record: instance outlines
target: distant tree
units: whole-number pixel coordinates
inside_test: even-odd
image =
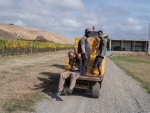
[[[47,41],[47,39],[46,39],[42,36],[38,36],[37,35],[36,40],[40,40]]]
[[[14,32],[15,36],[16,35],[18,34]]]
[[[15,25],[11,23],[10,23],[9,25]]]

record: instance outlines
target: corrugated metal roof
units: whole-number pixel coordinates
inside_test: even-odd
[[[147,40],[122,40],[125,41],[149,41]],[[116,41],[123,41],[121,40],[115,39],[111,39],[112,42],[113,40]]]

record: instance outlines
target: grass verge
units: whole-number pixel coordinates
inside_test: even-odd
[[[137,58],[126,57],[124,56],[116,56],[112,57],[108,57],[112,60],[115,61],[121,60],[120,61],[133,62],[142,63],[146,63],[150,64],[150,61]]]
[[[9,74],[11,72],[7,71],[1,71],[0,73],[5,74]]]
[[[147,93],[149,93],[150,95],[150,85],[135,75],[136,74],[127,69],[119,63],[117,62],[118,60],[122,61],[133,62],[131,63],[135,62],[139,62],[142,63],[140,62],[145,63],[149,63],[150,61],[148,61],[136,58],[137,59],[128,57],[121,56],[117,56],[115,57],[109,57],[110,60],[114,61],[115,64],[119,67],[124,70],[127,75],[129,75],[136,80],[140,82],[141,82],[142,86],[146,89]]]
[[[16,97],[15,97],[7,101],[3,104],[3,108],[8,112],[12,112],[18,110],[24,111],[35,112],[35,110],[36,109],[32,108],[32,104],[33,106],[36,102],[41,101],[41,100],[46,98],[45,95],[44,95],[39,92],[35,92],[37,93],[29,94],[24,94],[19,97],[20,98]]]
[[[17,70],[21,71],[27,69],[34,67],[35,66],[29,65],[25,66],[16,68],[11,69],[13,70]]]

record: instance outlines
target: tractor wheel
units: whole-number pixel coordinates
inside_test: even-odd
[[[96,84],[95,82],[92,88],[92,97],[95,98],[99,98],[100,94],[100,83],[96,82]]]

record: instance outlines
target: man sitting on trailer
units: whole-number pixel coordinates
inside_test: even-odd
[[[69,77],[70,77],[70,85],[68,89],[67,90],[67,95],[70,95],[71,94],[74,87],[76,83],[76,79],[81,75],[81,60],[80,56],[79,56],[77,51],[75,49],[75,52],[71,51],[68,52],[69,59],[69,63],[71,67],[70,71],[63,72],[60,76],[59,82],[58,95],[66,95],[66,93],[64,91],[64,87],[65,79]]]
[[[96,69],[97,66],[99,71],[99,75],[101,78],[101,63],[103,59],[106,55],[106,41],[103,35],[103,31],[99,30],[98,33],[99,40],[98,38],[96,38],[98,42],[97,52],[97,56],[96,57],[93,65],[93,69],[91,71],[89,75],[92,76],[93,73]]]

